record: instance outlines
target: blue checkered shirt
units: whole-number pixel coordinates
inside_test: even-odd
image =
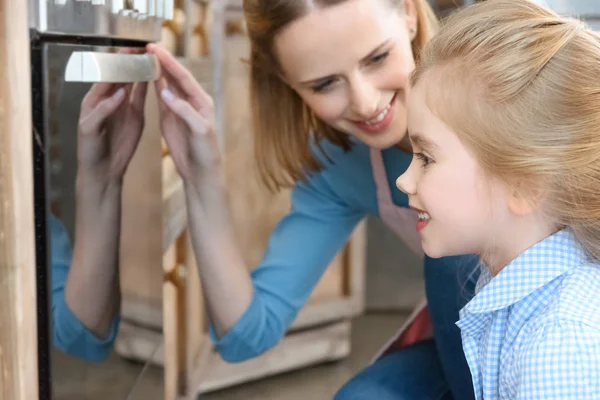
[[[476,295],[460,312],[460,319],[457,324],[461,330],[464,350],[472,375],[476,400],[514,399],[559,400],[600,400],[600,263],[590,262],[570,229],[564,229],[531,247],[510,263],[493,279],[487,268],[483,268],[476,287]]]

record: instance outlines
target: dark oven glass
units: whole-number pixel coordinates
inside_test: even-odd
[[[143,363],[123,358],[110,349],[107,356],[98,358],[98,343],[92,343],[87,355],[81,355],[82,345],[72,338],[64,337],[64,332],[74,332],[67,329],[63,331],[63,337],[58,338],[54,319],[64,301],[64,286],[67,281],[68,260],[64,254],[51,254],[58,246],[51,246],[51,241],[60,239],[56,233],[57,220],[66,233],[70,248],[73,249],[75,225],[78,129],[81,103],[93,84],[85,82],[65,82],[65,74],[67,63],[74,52],[114,53],[123,49],[143,47],[144,43],[131,41],[95,41],[101,43],[83,44],[86,40],[32,41],[31,50],[34,140],[34,165],[37,277],[40,399],[94,399],[163,398],[162,369],[148,366]],[[72,344],[73,348],[68,349],[57,347],[57,342]],[[148,391],[149,387],[155,389],[151,395]],[[142,371],[144,383],[140,385]],[[99,343],[104,337],[97,337]],[[62,314],[66,312],[63,305]]]

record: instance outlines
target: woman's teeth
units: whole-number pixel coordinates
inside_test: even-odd
[[[383,111],[374,118],[370,120],[365,121],[364,123],[367,125],[372,125],[380,122],[384,119],[391,107],[391,104],[388,104]]]
[[[418,213],[418,216],[419,220],[428,220],[430,219],[430,215],[428,213],[424,212],[422,213]]]

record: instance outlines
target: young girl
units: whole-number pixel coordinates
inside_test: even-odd
[[[251,47],[250,68],[254,131],[262,173],[274,188],[293,184],[291,212],[279,222],[270,238],[266,252],[258,267],[245,265],[232,234],[223,170],[213,122],[214,116],[211,98],[172,56],[160,48],[150,46],[162,64],[165,80],[158,83],[157,91],[162,94],[161,111],[163,133],[177,167],[185,183],[190,231],[211,324],[211,336],[223,359],[236,363],[261,354],[278,344],[336,253],[340,251],[358,222],[368,214],[378,216],[422,257],[421,241],[414,229],[416,214],[408,208],[408,197],[394,188],[395,178],[407,168],[413,156],[406,135],[406,99],[409,92],[408,78],[423,47],[437,27],[426,0],[244,0],[244,10]],[[477,260],[472,257],[424,258],[425,286],[435,339],[390,353],[364,370],[337,393],[336,400],[361,399],[473,399],[471,378],[460,342],[460,331],[454,323],[462,306],[471,298],[476,282],[466,281]]]
[[[474,298],[462,309],[458,321],[477,399],[600,399],[600,36],[575,20],[563,18],[526,0],[490,0],[455,14],[423,51],[421,61],[412,76],[412,89],[408,104],[409,133],[415,155],[409,169],[397,179],[397,186],[409,196],[409,204],[420,214],[417,226],[425,253],[432,257],[479,253],[483,265]]]

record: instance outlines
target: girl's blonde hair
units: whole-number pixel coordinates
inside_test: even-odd
[[[273,47],[274,37],[287,25],[310,12],[311,7],[329,7],[349,0],[244,0],[244,11],[248,33],[251,42],[250,65],[250,95],[252,114],[255,152],[261,178],[271,190],[277,190],[285,186],[290,186],[296,181],[306,179],[308,173],[319,171],[322,167],[311,149],[311,139],[315,140],[318,145],[323,138],[348,151],[352,146],[347,134],[337,131],[316,117],[295,91],[282,81],[280,71]],[[421,50],[437,29],[436,18],[426,0],[411,0],[414,4],[417,16],[417,33],[412,45],[414,57],[418,58]],[[390,2],[392,6],[401,8],[406,0],[380,0]]]
[[[570,227],[591,256],[600,260],[600,36],[578,20],[562,17],[527,0],[488,0],[455,13],[443,25],[438,35],[428,43],[411,78],[411,84],[416,85],[427,75],[428,103],[432,111],[454,131],[471,151],[487,173],[502,180],[510,190],[542,204],[544,212],[560,227]]]

